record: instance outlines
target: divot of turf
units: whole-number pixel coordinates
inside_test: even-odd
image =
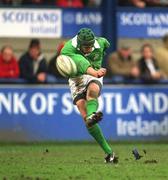
[[[147,160],[143,162],[146,164],[157,164],[159,162],[157,160],[153,159],[151,160]]]

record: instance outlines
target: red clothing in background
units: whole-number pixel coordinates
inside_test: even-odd
[[[60,7],[66,7],[79,8],[83,8],[84,6],[82,0],[57,0],[56,3],[57,6]]]
[[[0,78],[18,78],[20,73],[18,64],[16,59],[13,57],[10,62],[5,62],[3,59],[1,53],[0,56]]]

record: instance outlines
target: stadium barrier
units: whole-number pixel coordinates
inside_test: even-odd
[[[10,141],[41,141],[90,140],[91,139],[79,114],[75,106],[72,104],[70,92],[68,87],[64,85],[10,85],[0,84],[0,140],[3,141],[9,140]],[[103,88],[101,97],[99,99],[100,104],[99,109],[103,111],[104,115],[103,121],[100,124],[106,136],[110,140],[165,140],[168,136],[168,85],[151,85],[147,86],[139,85],[105,85]]]

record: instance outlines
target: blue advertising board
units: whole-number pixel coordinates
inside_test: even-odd
[[[147,8],[148,9],[132,8],[119,8],[118,12],[117,13],[117,29],[118,37],[135,38],[159,38],[168,33],[168,13],[167,9],[161,8],[163,9],[155,8],[151,8],[153,9]]]
[[[78,112],[76,107],[72,104],[70,92],[68,86],[32,86],[28,85],[24,86],[2,85],[0,87],[0,140],[32,141],[45,141],[68,140],[90,140],[92,139],[88,133],[83,121]],[[103,121],[100,124],[107,138],[111,140],[137,139],[144,140],[163,140],[168,138],[168,86],[110,86],[106,85],[103,89],[101,97],[99,99],[100,105],[99,110],[103,111],[104,115]]]
[[[85,28],[83,27],[91,28],[97,36],[101,36],[102,34],[102,15],[100,11],[101,10],[97,10],[91,9],[93,10],[86,9],[88,10],[70,9],[63,9],[62,14],[62,36],[65,37],[70,37],[75,36],[77,32],[78,32],[80,28]]]

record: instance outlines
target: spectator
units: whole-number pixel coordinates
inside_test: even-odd
[[[33,83],[42,83],[46,82],[46,78],[47,68],[46,60],[41,52],[41,48],[40,41],[37,39],[32,39],[29,45],[29,47],[28,52],[27,52],[21,56],[19,63],[20,66],[21,78],[26,79],[28,82]]]
[[[43,4],[43,0],[22,0],[22,5],[42,5]]]
[[[160,80],[163,76],[163,75],[159,69],[156,59],[154,58],[154,54],[152,46],[149,44],[145,44],[142,46],[141,53],[142,55],[139,61],[140,76],[141,78],[144,82],[156,82]]]
[[[156,57],[159,67],[164,73],[166,78],[168,79],[168,34],[167,34],[163,37],[162,41],[163,39],[163,46],[159,48],[157,48],[156,53]]]
[[[60,7],[64,7],[79,8],[83,8],[84,6],[83,1],[81,0],[57,0],[56,3],[57,6]]]
[[[118,5],[121,6],[134,6],[139,8],[143,8],[153,6],[151,7],[156,6],[166,6],[168,5],[168,1],[166,0],[123,0],[125,1],[121,0],[118,0]]]
[[[121,0],[116,1],[118,2],[118,6],[130,6],[129,0],[123,0],[125,1]]]
[[[58,43],[57,50],[56,54],[51,58],[51,60],[49,61],[48,68],[48,74],[49,72],[48,78],[48,82],[57,82],[58,80],[58,78],[62,78],[62,77],[58,71],[56,67],[56,59],[59,55],[61,51],[61,50],[63,47],[65,43],[64,41],[60,43],[59,45]]]
[[[13,48],[11,46],[7,45],[3,47],[0,54],[0,78],[18,78],[19,76],[19,66],[15,57],[14,58]]]
[[[152,6],[150,7],[157,6],[167,6],[168,5],[168,1],[166,0],[144,0],[145,4],[145,6],[149,7]]]
[[[136,6],[134,7],[144,8],[146,5],[144,1],[142,0],[118,0],[118,5],[121,6]]]
[[[108,75],[113,78],[114,81],[119,82],[123,82],[126,80],[131,80],[136,79],[139,75],[139,70],[137,66],[137,64],[133,58],[132,55],[131,49],[127,46],[122,46],[117,52],[113,52],[113,53],[109,55],[107,62]]]
[[[27,5],[33,6],[37,6],[35,5],[39,6],[52,5],[56,5],[56,4],[55,0],[22,0],[22,3],[21,4],[25,6],[29,6]]]
[[[83,1],[85,6],[88,7],[100,7],[102,3],[102,0],[85,0]]]
[[[0,5],[13,5],[13,0],[1,0],[0,3]]]

